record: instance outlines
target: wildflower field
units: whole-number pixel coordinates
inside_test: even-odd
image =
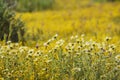
[[[120,7],[119,3],[107,3],[105,4],[101,4],[103,5],[97,4],[93,5],[93,6],[76,9],[69,9],[71,10],[66,9],[50,11],[50,10],[45,11],[41,12],[25,13],[21,13],[17,14],[20,16],[21,14],[22,19],[25,23],[27,32],[26,32],[27,34],[26,35],[27,39],[31,39],[32,38],[36,40],[37,39],[44,40],[48,39],[54,35],[56,33],[63,37],[64,39],[66,36],[70,36],[69,37],[73,35],[80,34],[85,34],[89,36],[87,37],[92,37],[101,38],[107,36],[115,37],[119,37],[120,33],[120,14]]]
[[[21,21],[25,22],[25,36],[24,34],[25,41],[13,42],[6,38],[0,42],[0,80],[120,80],[120,2],[93,3],[92,1],[86,0],[80,3],[78,0],[57,0],[58,6],[53,10],[48,9],[44,11],[26,12],[17,12],[15,18],[21,17]],[[19,29],[17,33],[19,34]],[[69,3],[66,1],[70,1]],[[20,35],[17,36],[20,37]]]

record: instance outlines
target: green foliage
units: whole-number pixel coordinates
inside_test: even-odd
[[[5,40],[6,41],[10,40],[14,42],[22,41],[23,40],[24,30],[24,24],[18,17],[16,20],[15,16],[15,12],[13,11],[12,10],[9,5],[9,8],[8,5],[2,0],[0,2],[0,40]]]
[[[54,4],[55,4],[55,0],[18,0],[17,2],[17,6],[16,10],[19,11],[29,11],[29,12],[41,10],[52,9]]]

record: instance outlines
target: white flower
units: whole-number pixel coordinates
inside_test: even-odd
[[[34,53],[34,49],[30,49],[28,52],[28,54],[33,54]]]
[[[56,45],[62,46],[64,42],[64,41],[65,40],[61,39],[55,43],[58,44]]]
[[[12,41],[7,41],[8,46],[11,42]]]
[[[57,37],[59,35],[57,34],[54,36]]]
[[[90,42],[86,42],[85,45],[88,46],[90,45]]]
[[[36,58],[35,57],[34,62],[37,62],[39,60]]]
[[[76,72],[82,71],[81,70],[81,68],[76,68],[78,67],[71,69]]]
[[[38,56],[42,55],[42,52],[39,50],[35,52],[34,56]]]
[[[120,70],[120,65],[117,65],[115,69],[118,70]]]
[[[47,52],[52,53],[53,50],[50,50]]]
[[[74,39],[74,36],[71,36],[70,38],[71,40]]]
[[[119,62],[120,62],[120,54],[116,56],[115,57],[116,61]]]
[[[46,43],[42,44],[46,47],[49,45]]]
[[[1,55],[0,58],[4,59],[3,58],[5,57]]]
[[[78,50],[81,49],[81,46],[78,46],[77,48]]]
[[[50,39],[46,42],[49,43],[53,40]]]
[[[19,48],[20,53],[22,53],[28,49],[28,47],[24,46],[23,46]]]
[[[106,36],[105,41],[108,41],[112,39],[111,37],[107,37]]]
[[[76,55],[80,55],[82,53],[76,53]]]
[[[75,37],[77,40],[78,36],[78,35],[76,35]]]
[[[46,63],[49,63],[53,60],[47,60]]]
[[[75,41],[78,43],[80,43],[80,40],[78,39]]]
[[[56,34],[53,38],[53,40],[57,38],[58,36],[58,34]]]
[[[17,47],[20,45],[17,43],[14,44],[16,48]]]
[[[117,47],[113,44],[112,44],[108,46],[110,47],[109,48],[113,49],[113,50]]]
[[[82,34],[81,37],[84,37],[85,35],[86,34]]]

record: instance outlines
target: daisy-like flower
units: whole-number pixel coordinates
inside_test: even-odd
[[[84,37],[85,35],[86,34],[81,34],[81,37]]]
[[[4,74],[7,74],[9,71],[9,69],[6,69],[2,70],[3,75]]]
[[[42,44],[46,47],[49,45],[46,43]]]
[[[14,45],[15,47],[19,47],[19,43],[15,43]]]
[[[113,50],[117,47],[113,44],[112,44],[108,46],[110,47],[108,48],[111,48]]]
[[[34,53],[34,49],[30,49],[28,52],[28,54],[33,54]]]
[[[81,48],[81,46],[78,46],[77,49],[80,50]]]
[[[51,43],[52,40],[50,38],[47,42],[48,44]]]
[[[53,40],[50,39],[42,45],[46,46],[44,47],[48,47],[48,46],[51,42]]]
[[[58,36],[58,34],[56,34],[53,38],[53,40],[57,38]]]
[[[46,63],[49,63],[53,60],[47,60]]]
[[[79,45],[80,41],[78,38],[76,41]]]
[[[52,53],[53,50],[50,50],[47,52]]]
[[[64,44],[64,40],[62,39],[61,39],[55,43],[60,47]]]
[[[86,42],[85,45],[88,46],[90,45],[90,42]]]
[[[117,65],[116,68],[116,70],[120,70],[120,65]]]
[[[116,61],[119,62],[120,62],[120,54],[116,56],[115,57]]]
[[[76,35],[75,37],[77,40],[78,36],[78,35]]]
[[[11,72],[10,74],[9,72],[7,75],[8,78],[11,78],[12,76]]]
[[[41,54],[43,53],[39,50],[37,51],[36,51],[34,55],[35,57],[43,55]]]
[[[82,71],[81,70],[81,68],[76,68],[78,67],[71,69],[76,72]]]
[[[82,53],[76,53],[76,55],[80,55]]]
[[[28,50],[28,47],[24,46],[21,46],[19,49],[19,50],[21,53]]]
[[[105,41],[108,41],[112,39],[111,37],[107,37],[106,36]]]
[[[11,43],[11,41],[7,41],[7,45],[10,45]]]
[[[70,38],[71,40],[74,39],[74,36],[71,36]]]

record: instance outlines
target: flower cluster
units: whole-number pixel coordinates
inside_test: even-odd
[[[32,80],[36,78],[37,79],[61,79],[68,78],[70,77],[74,79],[78,78],[81,79],[86,78],[95,79],[99,76],[100,76],[99,79],[103,78],[104,76],[107,78],[113,78],[115,75],[112,74],[116,71],[116,75],[120,69],[120,59],[119,50],[117,50],[117,46],[109,41],[107,36],[105,41],[98,42],[91,39],[86,38],[83,33],[80,37],[78,36],[79,35],[73,36],[68,40],[58,39],[58,35],[57,34],[54,36],[46,42],[48,46],[44,45],[48,48],[42,48],[43,46],[39,46],[39,48],[33,47],[31,48],[27,46],[23,46],[19,43],[11,43],[11,41],[8,41],[6,45],[2,44],[1,43],[0,50],[0,78],[9,79],[23,79]],[[98,76],[98,72],[102,72],[99,74]]]

